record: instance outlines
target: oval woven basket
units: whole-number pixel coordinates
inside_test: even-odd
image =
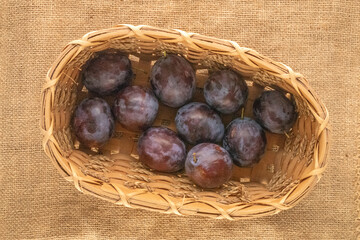
[[[301,74],[294,72],[290,67],[263,56],[251,49],[241,47],[235,42],[208,37],[179,30],[169,30],[146,26],[119,25],[112,28],[91,32],[85,35],[81,39],[70,42],[63,50],[48,72],[41,96],[41,127],[43,131],[43,146],[46,153],[66,180],[71,181],[79,191],[131,208],[140,208],[181,215],[201,215],[219,219],[223,218],[231,220],[269,215],[291,208],[309,192],[319,180],[326,166],[329,141],[328,111]],[[197,89],[194,101],[203,101],[202,87],[209,74],[214,70],[230,68],[244,76],[249,88],[249,97],[245,110],[245,116],[252,117],[252,104],[265,88],[280,89],[293,95],[299,116],[288,136],[276,134],[266,133],[268,141],[266,152],[261,161],[252,168],[240,168],[235,166],[231,180],[219,188],[209,191],[198,188],[181,172],[177,174],[164,174],[148,170],[137,160],[136,143],[140,133],[131,132],[117,125],[113,136],[107,144],[100,149],[87,149],[82,147],[71,132],[70,122],[75,106],[88,95],[81,82],[81,74],[82,66],[99,52],[109,49],[117,49],[129,56],[136,76],[132,84],[149,86],[148,75],[153,64],[164,52],[180,54],[190,62],[196,71],[197,81]],[[161,105],[154,126],[162,125],[175,130],[174,119],[177,110]],[[221,116],[225,125],[238,115]]]

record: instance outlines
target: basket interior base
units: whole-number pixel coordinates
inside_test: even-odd
[[[279,190],[284,183],[285,179],[278,180],[285,177],[278,175],[282,168],[280,160],[287,137],[285,135],[275,134],[266,131],[267,143],[266,152],[259,163],[250,168],[241,168],[234,165],[232,177],[232,181],[248,187],[258,189],[260,193],[271,188]],[[137,146],[137,141],[141,133],[128,131],[117,122],[115,132],[113,136],[106,145],[99,149],[94,149],[90,150],[83,146],[74,138],[75,148],[92,155],[101,153],[103,155],[116,160],[116,156],[121,155],[129,155],[134,161],[138,161]],[[133,81],[133,85],[137,85],[150,87],[149,79],[149,75],[151,68],[155,61],[152,55],[149,60],[143,57],[140,58],[134,55],[130,55],[135,76]],[[177,109],[166,106],[160,103],[158,114],[153,126],[164,126],[176,131],[174,119],[177,111]],[[205,102],[203,94],[203,86],[208,77],[209,73],[208,69],[204,68],[200,65],[196,65],[197,89],[194,97],[192,101],[199,102]],[[265,88],[252,82],[250,77],[245,77],[249,90],[249,97],[245,109],[245,116],[252,117],[252,108],[253,102],[261,93]],[[240,110],[233,114],[220,114],[225,126],[232,120],[242,115]],[[87,89],[83,86],[81,92],[78,93],[77,104],[85,98],[90,96]],[[111,106],[115,97],[112,96],[105,98]],[[184,174],[181,170],[175,176],[183,176]],[[170,176],[167,174],[157,173],[164,176]],[[188,150],[193,146],[187,145]],[[238,188],[238,184],[234,185]],[[272,186],[276,184],[280,186]]]

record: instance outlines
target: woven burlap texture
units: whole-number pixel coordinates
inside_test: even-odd
[[[355,239],[358,233],[358,193],[356,189],[360,183],[359,151],[359,134],[360,55],[360,9],[358,1],[310,1],[295,3],[288,1],[214,1],[108,1],[104,3],[85,0],[81,1],[0,1],[0,99],[1,103],[0,144],[0,181],[2,193],[0,203],[0,239],[226,239]],[[214,220],[198,217],[182,217],[120,207],[96,198],[82,194],[70,183],[63,179],[43,152],[39,127],[40,107],[40,93],[47,70],[66,44],[90,31],[110,27],[119,23],[144,24],[167,28],[176,28],[235,41],[241,46],[252,48],[263,54],[288,65],[305,76],[329,109],[332,128],[332,144],[328,166],[323,178],[311,193],[294,208],[271,217],[231,222],[224,220]]]

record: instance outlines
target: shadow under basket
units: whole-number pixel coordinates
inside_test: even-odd
[[[48,72],[41,96],[41,127],[43,131],[43,146],[46,153],[66,180],[71,181],[79,191],[131,208],[140,208],[181,215],[199,215],[214,218],[231,220],[271,215],[292,207],[308,193],[318,181],[326,166],[329,141],[328,111],[301,74],[294,72],[290,67],[263,56],[251,49],[241,47],[235,42],[208,37],[179,30],[168,30],[145,26],[120,25],[109,29],[91,32],[67,45]],[[266,152],[260,162],[251,168],[241,168],[234,166],[231,180],[217,189],[205,190],[195,186],[183,172],[172,174],[159,173],[148,169],[139,162],[136,147],[140,133],[128,131],[117,124],[113,136],[106,145],[99,149],[90,150],[82,147],[71,132],[71,116],[77,104],[89,95],[81,82],[81,70],[86,62],[100,52],[110,49],[120,51],[130,57],[135,75],[133,85],[149,86],[149,75],[152,65],[164,52],[182,55],[191,63],[196,71],[197,81],[197,90],[193,101],[204,102],[202,88],[209,74],[215,70],[231,68],[244,76],[249,88],[249,97],[245,110],[245,116],[252,117],[252,103],[264,89],[277,89],[290,94],[294,98],[299,117],[287,136],[266,132],[268,142]],[[162,125],[175,130],[174,118],[177,110],[160,104],[158,115],[153,125],[158,126]],[[234,114],[221,116],[225,126],[233,119],[239,116],[238,112]],[[111,97],[105,99],[111,104]]]

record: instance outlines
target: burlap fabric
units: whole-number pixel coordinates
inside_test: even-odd
[[[0,239],[305,239],[355,239],[358,235],[360,176],[360,120],[360,67],[360,5],[358,1],[310,1],[294,3],[285,0],[257,1],[108,1],[103,3],[86,0],[78,1],[18,1],[0,0],[0,99],[1,103],[0,142],[0,184],[1,188],[0,213]],[[306,76],[329,109],[333,129],[331,154],[327,171],[312,193],[294,208],[271,217],[233,222],[196,217],[182,217],[120,207],[96,198],[82,194],[60,176],[42,149],[39,125],[40,107],[40,93],[47,70],[65,45],[72,40],[77,39],[87,32],[112,26],[119,23],[144,24],[167,28],[177,28],[202,34],[236,41],[241,46],[252,48],[267,56],[283,62]]]

